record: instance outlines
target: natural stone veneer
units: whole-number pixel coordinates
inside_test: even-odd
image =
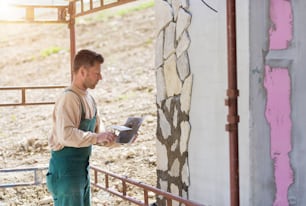
[[[155,4],[156,14],[156,26],[157,30],[155,63],[156,71],[157,95],[156,102],[158,110],[157,139],[157,186],[163,190],[187,198],[188,196],[189,178],[188,155],[188,146],[190,135],[191,126],[189,120],[189,115],[193,80],[189,62],[188,49],[191,41],[188,33],[188,29],[191,22],[191,15],[189,11],[189,4],[188,0],[156,0]],[[167,205],[163,197],[158,197],[158,205]]]

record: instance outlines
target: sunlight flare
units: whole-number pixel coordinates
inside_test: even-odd
[[[20,14],[17,10],[16,12],[16,8],[14,8],[11,4],[9,0],[0,0],[0,19],[6,20],[8,19],[12,19],[17,18],[15,17],[20,15]]]

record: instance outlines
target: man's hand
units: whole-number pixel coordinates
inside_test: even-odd
[[[99,133],[97,137],[97,144],[104,145],[104,146],[108,146],[112,144],[112,142],[113,144],[117,136],[116,137],[115,133],[111,132],[101,132],[103,133]]]

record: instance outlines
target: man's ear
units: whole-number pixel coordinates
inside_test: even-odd
[[[80,71],[79,71],[82,77],[85,77],[87,72],[87,68],[86,70],[85,66],[81,66],[80,69]]]

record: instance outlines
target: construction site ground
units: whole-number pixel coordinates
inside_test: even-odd
[[[99,112],[106,127],[123,124],[129,116],[144,116],[144,122],[140,129],[138,139],[133,144],[109,148],[94,145],[91,164],[114,173],[134,179],[150,185],[156,186],[156,151],[155,144],[156,122],[154,52],[155,24],[153,1],[144,1],[130,6],[117,8],[111,11],[107,10],[77,19],[76,28],[76,49],[92,49],[104,55],[105,61],[102,68],[103,79],[95,90],[90,91],[96,99],[99,108]],[[1,24],[0,41],[0,87],[15,86],[70,85],[70,67],[69,30],[66,24]],[[52,116],[53,104],[43,106],[26,106],[0,107],[0,169],[47,166],[49,161],[50,153],[47,140],[52,128]],[[29,206],[46,205],[52,205],[51,197],[45,185],[37,186],[0,189],[0,206],[6,205],[10,206],[25,205]],[[126,206],[131,204],[101,190],[92,188],[92,205]],[[33,91],[28,98],[33,99],[54,100],[61,90],[50,92]],[[11,174],[0,174],[0,183],[20,181],[20,175],[13,173]],[[14,92],[0,93],[0,102],[16,101]],[[143,194],[136,190],[132,190],[127,194],[141,199]],[[154,202],[154,194],[149,193],[150,199]],[[112,187],[121,187],[116,182]]]

